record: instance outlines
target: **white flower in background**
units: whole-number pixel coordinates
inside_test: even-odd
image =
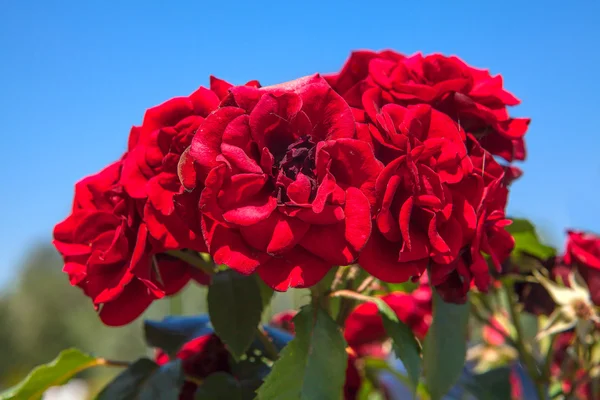
[[[88,399],[89,395],[89,391],[88,384],[83,380],[75,379],[62,386],[58,386],[52,387],[45,392],[41,400],[84,400]]]
[[[590,343],[591,339],[590,334],[594,327],[594,324],[600,322],[600,319],[596,312],[587,286],[582,278],[576,270],[572,270],[569,275],[569,281],[570,287],[561,286],[556,283],[551,281],[539,272],[533,271],[534,275],[550,294],[557,306],[555,310],[550,316],[543,329],[538,333],[537,338],[540,339],[546,336],[569,330],[575,328],[579,339],[584,343]]]

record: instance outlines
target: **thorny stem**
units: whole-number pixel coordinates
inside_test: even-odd
[[[373,276],[369,276],[363,281],[357,289],[356,291],[360,293],[362,293],[366,290],[368,289],[368,288],[374,280],[375,279]]]
[[[337,316],[336,321],[339,326],[344,326],[345,321],[351,311],[353,307],[353,302],[351,298],[346,297],[342,297],[342,299],[340,302],[339,311]],[[350,267],[346,277],[346,289],[340,291],[346,291],[352,293],[351,289],[359,270],[356,266]],[[328,296],[337,297],[332,294],[337,292],[335,291]]]
[[[206,262],[198,255],[194,253],[178,250],[170,250],[165,253],[179,259],[201,270],[209,276],[214,275],[215,272],[212,265]]]
[[[268,336],[265,334],[261,328],[257,327],[256,332],[258,338],[265,348],[267,357],[274,361],[278,359],[279,354],[275,346]]]
[[[374,300],[370,297],[350,290],[338,290],[340,291],[333,292],[328,296],[333,297],[339,297],[351,299],[363,302],[370,302]]]
[[[340,266],[336,272],[336,274],[333,281],[331,285],[331,290],[333,291],[337,289],[337,288],[342,282],[344,275],[348,268],[344,266]]]
[[[516,345],[521,359],[525,365],[534,384],[539,400],[546,400],[546,395],[535,361],[531,352],[527,348],[525,344],[523,328],[518,313],[516,303],[509,287],[505,287],[508,301],[510,314],[516,333]]]

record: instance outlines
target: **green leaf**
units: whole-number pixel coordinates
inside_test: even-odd
[[[377,381],[378,376],[381,372],[385,372],[393,376],[407,388],[410,388],[412,384],[410,378],[394,368],[384,359],[367,357],[362,359],[365,373],[365,380]],[[422,383],[419,383],[416,389],[416,394],[418,399],[428,399],[429,397],[428,393],[425,387]]]
[[[0,400],[25,399],[32,400],[41,399],[44,392],[52,386],[58,386],[65,383],[76,374],[86,369],[103,364],[105,361],[83,353],[76,349],[63,350],[51,363],[41,365],[32,370],[26,378],[16,386],[7,390],[0,394]]]
[[[184,377],[181,360],[177,360],[161,366],[146,358],[143,358],[138,360],[120,374],[99,393],[96,400],[127,400],[131,399],[144,400],[160,399],[169,400],[178,400],[184,381]]]
[[[511,220],[514,222],[505,229],[512,235],[515,240],[515,247],[513,251],[513,254],[525,253],[541,259],[546,259],[555,255],[556,255],[556,250],[552,247],[545,245],[541,242],[534,226],[528,220],[515,218]]]
[[[278,360],[257,393],[259,400],[272,400],[276,399],[297,400],[329,399],[336,400],[341,399],[347,363],[346,343],[340,330],[336,324],[326,312],[321,309],[309,305],[302,308],[294,319],[296,334],[295,338],[283,349]]]
[[[423,358],[426,383],[432,400],[438,400],[452,387],[462,374],[466,355],[467,327],[469,312],[469,303],[461,304],[452,304],[444,302],[437,292],[433,289],[433,320],[424,342],[424,354]]]
[[[195,400],[242,400],[242,389],[240,383],[232,376],[223,372],[217,372],[207,377],[199,387],[195,394]]]
[[[263,280],[256,274],[255,276],[259,287],[263,308],[263,309],[267,307],[269,305],[274,294],[274,290],[272,288],[265,284]]]
[[[214,275],[207,296],[210,319],[216,333],[227,346],[234,359],[238,360],[248,349],[255,338],[256,330],[260,322],[263,306],[260,288],[254,276],[244,276],[233,270],[224,270]]]
[[[383,324],[387,334],[389,335],[393,342],[393,348],[396,355],[403,363],[408,373],[413,391],[417,388],[419,381],[421,367],[420,346],[413,334],[411,329],[403,322],[398,319],[394,311],[380,298],[372,298],[378,308],[383,320]]]
[[[146,358],[142,358],[133,363],[125,370],[118,375],[114,380],[107,384],[98,395],[96,400],[111,400],[130,399],[135,397],[139,391],[140,387],[146,379],[160,367],[156,363]]]
[[[510,368],[504,367],[490,370],[484,373],[473,376],[473,381],[466,384],[466,389],[479,400],[511,400]]]
[[[162,366],[152,374],[149,378],[145,380],[140,389],[137,399],[142,400],[152,400],[156,399],[173,400],[178,400],[184,381],[184,374],[181,360],[178,359]]]

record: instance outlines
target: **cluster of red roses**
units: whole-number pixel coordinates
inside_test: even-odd
[[[382,319],[375,303],[366,303],[358,306],[349,314],[344,326],[344,336],[348,346],[348,362],[344,387],[344,400],[352,400],[357,399],[362,380],[359,370],[359,360],[364,357],[388,358],[390,349],[384,346],[383,341],[388,337],[385,331]],[[225,346],[215,334],[208,334],[194,339],[183,345],[175,356],[181,360],[187,376],[203,379],[215,372],[232,373],[229,363],[228,353]],[[432,314],[431,288],[425,273],[420,282],[420,286],[411,293],[396,292],[387,295],[382,298],[393,310],[399,318],[411,328],[416,336],[423,340],[431,322]],[[287,311],[276,315],[272,318],[270,325],[294,334],[295,330],[293,321],[296,311]],[[180,394],[180,400],[193,399],[197,386],[193,383],[187,380]],[[156,354],[156,362],[161,365],[166,364],[170,359],[167,354],[160,350]]]
[[[420,277],[429,266],[431,282],[447,301],[461,302],[472,284],[485,291],[491,281],[484,253],[497,265],[510,253],[514,241],[504,228],[508,185],[519,173],[514,167],[500,165],[495,156],[509,162],[525,158],[523,139],[529,120],[508,117],[507,106],[517,105],[518,100],[502,88],[502,78],[464,64],[457,58],[438,55],[406,57],[396,52],[354,52],[339,74],[323,77],[316,75],[265,88],[254,81],[239,87],[211,77],[210,89],[202,87],[188,97],[175,98],[146,112],[142,125],[131,129],[127,151],[118,162],[77,184],[72,214],[55,228],[55,245],[63,256],[72,284],[80,286],[94,301],[106,325],[126,324],[138,316],[152,300],[176,292],[191,279],[206,283],[208,278],[168,253],[175,250],[209,252],[215,261],[245,274],[256,272],[268,285],[278,291],[315,285],[334,266],[358,262],[367,272],[386,282],[400,282]]]

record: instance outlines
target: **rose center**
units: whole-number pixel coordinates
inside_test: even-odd
[[[592,316],[593,312],[591,308],[585,301],[581,300],[576,300],[572,305],[575,313],[578,319],[585,320],[589,320]]]
[[[285,151],[275,155],[275,162],[273,166],[273,174],[276,178],[276,189],[278,201],[282,204],[290,200],[286,192],[286,187],[293,181],[295,181],[300,173],[307,177],[311,187],[311,193],[310,198],[312,199],[316,193],[317,186],[315,170],[315,166],[316,144],[310,136],[306,135],[301,137],[293,143],[289,145]]]

